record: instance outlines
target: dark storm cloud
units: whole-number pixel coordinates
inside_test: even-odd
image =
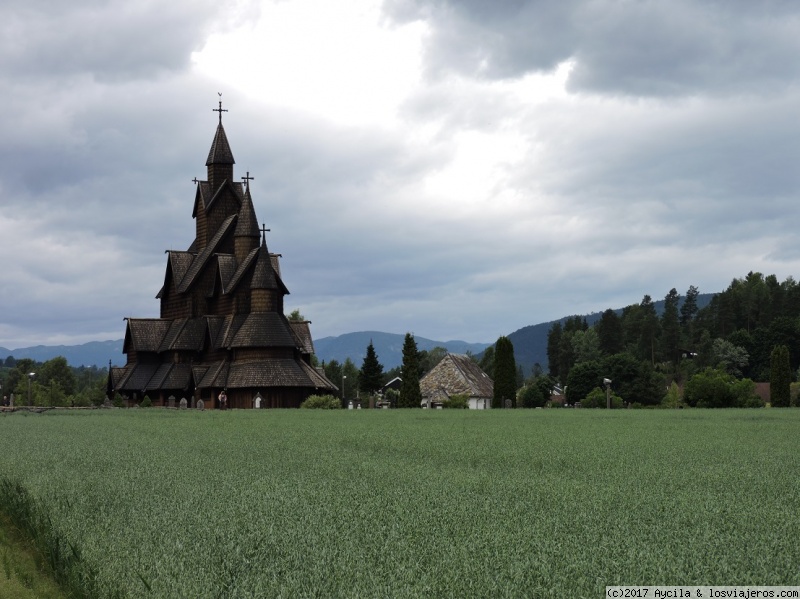
[[[3,2],[0,12],[0,71],[17,79],[27,79],[48,76],[60,81],[77,74],[88,74],[97,81],[119,81],[147,78],[184,69],[188,66],[191,52],[200,48],[210,32],[226,29],[242,17],[235,2],[186,1],[154,2],[135,2],[126,0],[16,1]]]
[[[560,62],[574,60],[576,64],[568,84],[571,90],[649,96],[665,96],[726,93],[760,93],[769,88],[791,85],[800,72],[800,65],[794,58],[800,50],[800,10],[794,2],[751,2],[747,0],[724,2],[678,0],[666,2],[564,0],[559,2],[514,0],[505,1],[386,0],[385,12],[399,23],[424,18],[432,27],[426,58],[432,73],[455,71],[465,75],[492,78],[514,78],[531,71],[551,70]]]

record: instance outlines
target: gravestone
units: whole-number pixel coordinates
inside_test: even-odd
[[[171,408],[175,408],[175,398],[172,394],[168,399],[168,407]]]
[[[185,397],[180,400],[179,405],[180,409],[187,409],[187,408],[188,403]]]
[[[512,400],[508,399],[505,399],[504,402],[504,407],[507,409],[509,409],[513,407]]]
[[[204,402],[202,399],[198,399],[196,404],[196,408],[201,411],[204,410]]]
[[[261,408],[262,398],[260,394],[260,392],[258,392],[254,399],[254,407],[255,409],[259,409]]]

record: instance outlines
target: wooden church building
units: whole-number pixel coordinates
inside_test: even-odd
[[[222,122],[223,104],[219,104],[219,121],[207,159],[207,180],[196,182],[193,212],[196,228],[196,239],[186,251],[168,251],[163,285],[157,296],[160,302],[160,318],[127,318],[123,351],[127,356],[127,365],[110,371],[115,392],[133,404],[148,396],[154,405],[167,405],[170,399],[203,400],[205,408],[220,407],[219,396],[224,390],[229,408],[263,407],[281,408],[296,407],[311,394],[336,393],[337,387],[312,365],[313,344],[308,321],[290,321],[284,314],[284,296],[289,293],[281,277],[279,255],[268,252],[265,228],[259,229],[251,195],[249,174],[238,183],[234,178],[234,159]]]

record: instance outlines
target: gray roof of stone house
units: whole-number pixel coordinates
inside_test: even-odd
[[[493,380],[480,369],[479,365],[466,355],[452,354],[447,354],[433,369],[420,380],[420,387],[423,397],[432,397],[444,393],[448,396],[460,394],[465,394],[471,397],[491,398],[493,394]]]

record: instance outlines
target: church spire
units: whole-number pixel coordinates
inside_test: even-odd
[[[208,156],[206,163],[208,171],[208,180],[211,186],[212,190],[216,190],[225,179],[232,180],[233,176],[233,165],[235,161],[221,120],[222,116],[222,112],[227,112],[227,109],[222,109],[222,103],[220,99],[218,108],[212,110],[219,113],[219,122]]]
[[[247,177],[242,178],[246,184],[244,196],[237,218],[237,223],[234,235],[235,253],[237,260],[240,264],[252,250],[258,247],[259,234],[259,230],[256,216],[249,187],[249,180],[253,179],[247,172]]]

